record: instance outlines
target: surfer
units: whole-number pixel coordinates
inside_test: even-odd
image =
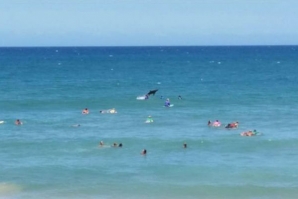
[[[207,124],[209,126],[213,125],[211,124],[213,123],[209,120]]]
[[[22,125],[22,123],[18,118],[15,122],[15,125]]]
[[[153,118],[149,115],[146,120],[146,123],[152,123],[153,122]]]
[[[109,113],[113,114],[118,112],[114,109],[116,108],[113,108],[109,110]]]
[[[237,128],[239,124],[239,122],[235,121],[237,122],[233,122],[226,125],[225,128]]]
[[[170,104],[170,99],[168,97],[167,100],[165,102],[164,106],[166,107],[170,107],[171,103]]]
[[[221,122],[220,124],[219,120],[215,120],[217,121],[213,122],[212,126],[215,127],[220,127],[221,126]]]
[[[145,100],[149,99],[149,95],[147,93],[145,96]]]
[[[83,109],[82,114],[89,114],[89,112],[88,108],[84,108],[86,109]]]
[[[98,112],[102,114],[106,113],[110,113],[113,114],[118,112],[114,109],[116,108],[112,108],[112,109],[105,110],[101,110]]]
[[[102,147],[104,146],[104,142],[102,141],[100,141],[99,146]]]
[[[185,142],[183,145],[183,148],[187,148],[187,144]]]
[[[254,136],[260,133],[255,130],[252,131],[243,132],[239,135],[244,136]]]
[[[182,100],[182,98],[180,94],[178,97],[179,100]]]
[[[143,149],[141,153],[141,155],[146,155],[147,154],[147,150],[145,149]]]

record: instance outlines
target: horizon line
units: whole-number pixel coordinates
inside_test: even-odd
[[[0,48],[74,48],[72,47],[81,48],[126,48],[136,48],[141,47],[139,48],[146,47],[190,47],[283,47],[298,46],[298,44],[274,44],[270,45],[266,44],[267,45],[263,45],[259,44],[261,45],[134,45],[128,46],[130,45],[115,46],[117,45],[104,46],[78,45],[79,46],[74,45],[64,46],[0,46]]]

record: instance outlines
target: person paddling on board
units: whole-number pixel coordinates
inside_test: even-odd
[[[171,103],[170,105],[170,101],[168,97],[167,100],[165,102],[165,107],[170,107]]]
[[[239,122],[236,121],[236,122],[229,123],[229,124],[224,127],[230,129],[234,128],[238,128]]]
[[[143,149],[141,153],[141,155],[146,155],[147,154],[147,150],[145,149]]]
[[[152,123],[153,122],[153,118],[150,116],[149,115],[145,122],[148,123]]]
[[[215,127],[220,127],[221,125],[220,121],[219,120],[215,120],[217,121],[213,122],[212,126]]]
[[[18,118],[15,122],[15,125],[22,125],[22,123]]]
[[[82,114],[89,114],[89,112],[88,108],[84,108],[86,109],[82,110]]]
[[[212,126],[212,123],[210,119],[207,124],[208,126]]]
[[[252,131],[243,132],[239,135],[244,136],[256,136],[257,134],[261,134],[255,130]]]

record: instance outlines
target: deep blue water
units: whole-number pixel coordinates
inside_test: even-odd
[[[298,46],[249,46],[243,47],[96,47],[42,48],[0,48],[0,121],[5,121],[0,126],[0,198],[172,198],[201,198],[212,199],[224,198],[263,199],[280,198],[295,199],[298,194],[298,176],[297,169],[298,133],[297,128],[298,108]],[[232,130],[208,127],[207,121],[217,119],[224,124],[238,120],[240,128]],[[150,96],[149,100],[136,100],[137,96],[143,95],[153,89],[159,89],[155,96]],[[254,129],[263,133],[259,136],[249,137],[240,136],[241,132]],[[100,114],[98,110],[104,110],[115,108],[118,114]],[[170,98],[173,108],[162,107],[166,98]],[[155,121],[149,125],[144,123],[149,114]],[[122,148],[109,147],[115,142],[124,144]],[[144,147],[149,152],[145,157],[139,154]],[[13,122],[19,118],[24,124],[18,127]],[[90,114],[82,115],[81,110],[88,107]],[[97,146],[102,139],[106,143],[105,147]],[[186,150],[181,146],[185,142],[189,145]],[[178,95],[182,96],[182,100],[178,100]],[[79,123],[81,127],[72,127]]]

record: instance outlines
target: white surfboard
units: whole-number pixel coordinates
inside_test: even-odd
[[[146,120],[145,123],[153,123],[153,120],[149,121],[151,120]]]
[[[174,104],[170,104],[170,106],[165,106],[163,107],[170,108],[174,106]]]
[[[140,100],[145,100],[147,98],[144,96],[139,96],[135,99]]]

